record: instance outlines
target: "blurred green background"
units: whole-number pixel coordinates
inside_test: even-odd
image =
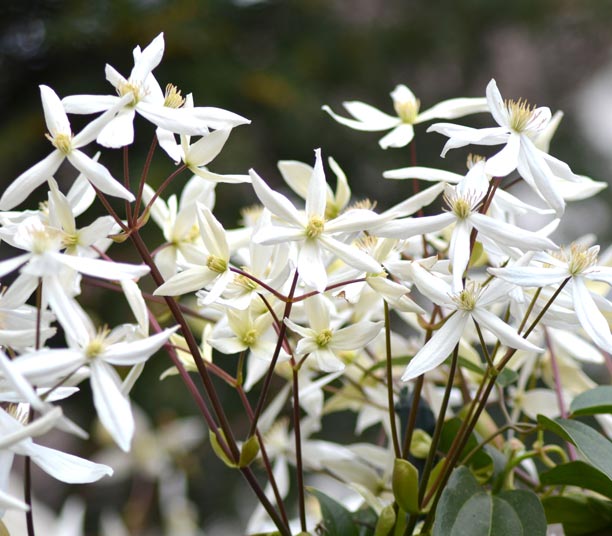
[[[222,0],[56,0],[15,2],[4,0],[0,4],[0,188],[49,152],[37,85],[48,84],[61,96],[84,93],[105,94],[112,89],[103,76],[106,62],[127,76],[133,64],[131,52],[135,45],[145,46],[161,31],[165,32],[166,53],[155,74],[162,87],[170,81],[187,93],[193,92],[196,105],[223,107],[252,119],[252,125],[236,128],[221,155],[209,166],[214,172],[245,173],[252,166],[274,186],[283,187],[275,163],[281,159],[314,160],[313,148],[321,147],[325,156],[334,156],[346,172],[357,198],[371,197],[384,206],[410,195],[410,184],[382,179],[383,170],[410,165],[409,149],[381,151],[376,142],[383,134],[356,132],[336,123],[320,110],[325,103],[340,113],[342,100],[361,100],[393,114],[389,93],[399,82],[408,85],[421,100],[423,110],[441,100],[461,96],[483,96],[486,83],[494,76],[505,98],[523,97],[533,103],[567,111],[551,150],[578,171],[604,181],[610,175],[612,158],[603,152],[612,134],[611,122],[598,120],[612,113],[592,111],[595,100],[604,98],[612,56],[612,2],[605,0],[461,0],[294,0],[290,1]],[[252,508],[241,506],[234,491],[241,482],[216,462],[198,471],[199,478],[192,481],[204,526],[215,527],[207,533],[232,534],[225,520],[234,516],[245,519]],[[144,382],[138,384],[133,396],[157,420],[168,417],[165,413],[190,414],[194,409],[175,378],[158,385],[157,376],[168,364],[163,357],[152,362]],[[426,126],[416,126],[418,163],[463,171],[466,152],[457,151],[442,162],[437,157],[444,141],[439,135],[424,135]],[[231,226],[239,221],[238,209],[256,200],[249,185],[221,186],[217,189],[219,218]],[[607,206],[595,203],[571,209],[597,231],[610,237]],[[130,151],[133,177],[138,174],[154,130],[142,121],[136,121],[137,143]],[[174,167],[160,152],[151,173],[151,183],[158,184]],[[102,161],[119,177],[121,173],[121,150],[104,154]],[[93,294],[104,310],[113,311],[115,296]],[[65,181],[75,176],[71,169],[63,167],[57,179]],[[470,118],[471,125],[491,125],[489,117]],[[78,132],[86,118],[74,118],[73,127]],[[59,492],[52,500],[56,506],[63,498]],[[35,194],[27,206],[35,206]]]

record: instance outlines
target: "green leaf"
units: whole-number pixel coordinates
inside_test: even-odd
[[[591,427],[581,422],[577,421],[559,418],[552,420],[542,415],[538,415],[538,423],[545,429],[555,433],[564,439],[574,444],[586,460],[592,465],[603,473],[612,480],[612,442]]]
[[[540,474],[540,480],[543,485],[566,485],[575,486],[591,490],[612,499],[612,481],[603,473],[591,465],[582,461],[573,461],[556,467]]]
[[[612,386],[598,386],[598,387],[582,393],[575,397],[570,406],[570,410],[573,416],[600,414],[603,413],[612,413]]]
[[[323,526],[325,530],[325,536],[359,536],[359,532],[350,512],[337,502],[322,492],[313,488],[307,488],[308,492],[315,496],[320,504],[321,509]]]
[[[506,367],[497,375],[496,379],[496,383],[502,387],[506,387],[514,383],[518,380],[518,373],[511,369]]]
[[[580,536],[592,535],[597,532],[602,535],[609,534],[612,528],[612,501],[606,501],[583,495],[571,495],[567,496],[550,496],[542,500],[548,523],[562,523],[565,536]]]
[[[361,508],[351,514],[352,519],[358,530],[358,536],[375,536],[374,530],[378,520],[378,516],[372,508],[368,507],[366,508]]]
[[[466,467],[460,467],[455,470],[442,494],[436,513],[436,517],[433,529],[433,536],[461,536],[465,535],[476,536],[515,536],[519,535],[532,536],[545,536],[547,528],[544,510],[537,496],[533,492],[525,490],[512,490],[493,496],[485,491]]]
[[[405,511],[411,513],[419,513],[418,489],[419,485],[418,480],[418,471],[408,460],[398,458],[395,459],[392,480],[392,485],[394,496],[399,506]]]

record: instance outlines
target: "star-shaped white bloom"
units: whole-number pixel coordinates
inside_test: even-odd
[[[299,248],[297,264],[299,274],[306,285],[321,292],[325,289],[327,282],[325,253],[332,253],[347,264],[365,272],[379,273],[383,268],[366,253],[351,245],[344,243],[339,236],[362,231],[374,225],[381,218],[371,211],[363,209],[349,210],[335,218],[326,221],[325,214],[327,194],[327,186],[321,158],[321,151],[317,148],[315,166],[309,183],[305,211],[300,211],[283,195],[272,190],[254,170],[250,170],[253,186],[258,197],[263,204],[280,222],[261,229],[253,237],[254,242],[266,245],[276,244],[289,241],[295,242]]]
[[[398,85],[391,93],[394,106],[397,116],[391,116],[367,104],[357,101],[344,102],[343,106],[352,115],[354,119],[345,118],[334,113],[329,106],[325,105],[322,109],[328,113],[337,121],[356,130],[367,131],[373,131],[392,130],[379,141],[380,146],[384,149],[391,147],[399,148],[408,145],[414,137],[413,125],[435,119],[452,119],[475,113],[488,111],[487,104],[485,98],[456,98],[443,101],[427,110],[419,112],[420,102],[406,85]]]
[[[431,339],[419,350],[409,363],[402,377],[402,381],[409,381],[435,368],[445,361],[463,336],[467,323],[472,319],[499,339],[501,343],[510,347],[523,350],[541,351],[541,349],[520,336],[517,331],[487,309],[490,305],[506,299],[510,287],[501,280],[495,280],[481,288],[472,283],[467,285],[465,289],[456,292],[442,279],[427,271],[415,262],[412,266],[412,278],[419,291],[441,307],[455,311],[446,320],[441,328],[435,332]]]
[[[592,293],[587,287],[587,281],[600,281],[612,286],[612,268],[598,265],[597,258],[599,251],[599,246],[586,247],[575,243],[568,249],[563,249],[556,256],[541,252],[535,256],[533,261],[538,263],[527,266],[511,266],[503,268],[490,268],[489,271],[497,277],[523,287],[544,287],[552,285],[557,285],[569,278],[568,289],[571,293],[571,301],[576,315],[581,325],[585,331],[598,346],[608,352],[612,352],[612,336],[608,322],[597,306]]]
[[[491,114],[499,126],[490,128],[478,129],[447,123],[434,124],[427,130],[441,133],[449,138],[442,152],[443,157],[448,150],[473,143],[479,145],[505,145],[502,150],[487,160],[486,171],[491,176],[504,177],[516,169],[523,179],[560,215],[564,212],[565,202],[555,183],[557,178],[581,183],[581,178],[573,173],[567,164],[548,154],[536,146],[536,140],[546,130],[551,118],[551,110],[546,107],[533,107],[523,100],[516,101],[503,99],[497,87],[495,80],[491,80],[486,89],[487,101]]]
[[[79,149],[92,142],[115,115],[119,109],[129,98],[117,98],[113,105],[106,108],[106,112],[90,123],[78,135],[73,135],[66,112],[57,94],[49,86],[41,85],[40,89],[46,125],[49,132],[47,137],[55,149],[50,155],[24,172],[11,183],[0,199],[0,210],[9,210],[23,201],[37,187],[52,177],[62,163],[66,159],[103,193],[131,201],[135,199],[129,191],[113,178],[108,169],[84,153]]]
[[[462,288],[462,278],[469,262],[470,254],[470,239],[473,228],[478,230],[479,234],[505,246],[516,247],[522,250],[535,250],[556,249],[557,247],[551,240],[537,233],[524,230],[516,226],[480,213],[479,208],[484,198],[488,182],[482,180],[480,166],[474,166],[457,186],[446,186],[445,201],[449,209],[446,213],[437,215],[402,219],[384,223],[372,229],[373,233],[379,236],[405,239],[415,235],[439,231],[454,224],[449,247],[449,257],[451,261],[453,274],[453,290],[456,292]]]
[[[105,70],[107,79],[116,89],[118,96],[108,95],[79,95],[67,97],[62,101],[69,113],[82,114],[96,113],[116,106],[120,99],[126,98],[118,115],[99,133],[97,140],[102,146],[116,148],[131,144],[134,138],[133,120],[136,112],[162,129],[174,133],[197,135],[207,134],[209,128],[227,128],[250,122],[239,115],[215,107],[182,108],[182,99],[173,87],[165,96],[151,72],[160,63],[164,52],[163,32],[157,36],[142,52],[139,46],[134,49],[134,65],[128,78],[124,77],[108,64]]]
[[[171,296],[180,295],[199,290],[212,284],[209,293],[203,301],[204,306],[212,303],[219,297],[233,277],[230,267],[230,251],[225,232],[221,224],[207,207],[199,203],[197,203],[197,213],[200,235],[207,251],[201,252],[194,252],[194,257],[188,259],[187,268],[173,276],[155,290],[154,295]]]
[[[53,385],[76,372],[80,367],[87,366],[90,371],[90,383],[93,394],[95,408],[101,421],[120,448],[125,451],[129,450],[134,430],[134,422],[128,397],[122,390],[122,381],[113,366],[130,366],[142,363],[161,348],[176,329],[167,329],[150,337],[134,340],[125,340],[126,330],[119,328],[113,331],[103,330],[97,332],[88,317],[75,300],[68,300],[62,311],[72,313],[59,317],[70,347],[65,349],[41,349],[24,354],[13,361],[15,369],[32,383],[38,385]]]
[[[303,327],[288,319],[284,319],[287,326],[302,337],[295,348],[298,356],[310,355],[316,362],[318,369],[327,372],[333,372],[345,369],[345,365],[337,353],[344,351],[351,351],[364,348],[368,344],[378,335],[382,327],[382,322],[361,321],[343,328],[337,328],[331,317],[331,307],[328,301],[319,294],[306,299],[304,306],[310,327]]]

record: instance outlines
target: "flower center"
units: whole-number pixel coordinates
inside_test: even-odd
[[[480,286],[473,282],[469,282],[463,290],[451,296],[452,301],[456,304],[459,309],[467,311],[471,311],[475,308],[480,292]]]
[[[248,291],[252,291],[258,288],[258,284],[250,278],[244,275],[240,274],[235,277],[234,280],[236,284],[242,287]],[[242,267],[242,270],[245,271],[245,267]]]
[[[46,134],[46,136],[52,144],[57,149],[63,154],[65,155],[69,154],[72,150],[72,135],[64,133],[59,133],[54,136],[49,135],[51,134]]]
[[[329,329],[327,328],[318,333],[315,339],[316,344],[320,347],[324,347],[328,345],[331,340],[333,336],[333,332]]]
[[[556,257],[567,262],[568,264],[568,270],[571,275],[575,276],[580,274],[590,267],[596,265],[598,260],[598,254],[599,248],[595,247],[587,248],[586,246],[579,244],[571,244],[569,250],[565,249],[558,253]]]
[[[410,100],[398,101],[394,101],[394,108],[397,114],[403,123],[412,124],[416,121],[419,112],[420,106],[420,99],[408,99]]]
[[[510,100],[506,100],[505,104],[510,120],[510,128],[515,132],[520,133],[526,130],[529,123],[534,116],[535,106],[529,105],[527,101],[523,99],[519,99],[518,101]]]
[[[480,194],[475,192],[459,193],[456,188],[447,188],[444,194],[443,199],[446,204],[452,212],[456,215],[458,219],[467,219],[473,212],[477,210],[480,203]]]
[[[221,273],[225,272],[227,269],[227,261],[215,255],[209,255],[207,259],[206,264],[207,268],[214,272]]]
[[[250,347],[251,346],[256,342],[257,338],[257,331],[254,329],[249,329],[242,337],[242,342],[246,345]]]
[[[178,108],[182,107],[186,100],[182,97],[181,92],[177,87],[172,84],[167,84],[165,91],[165,95],[164,106],[171,108]]]
[[[133,97],[132,105],[136,105],[145,95],[145,93],[140,82],[134,82],[130,80],[126,82],[120,83],[117,89],[119,96],[122,97],[126,95],[131,93]]]
[[[106,345],[105,340],[109,333],[109,329],[105,327],[99,330],[95,337],[90,341],[86,347],[84,352],[86,357],[90,360],[94,359],[104,351]]]
[[[307,237],[313,239],[319,237],[322,233],[324,229],[324,221],[321,217],[314,216],[310,218],[307,227],[306,225],[305,233]]]

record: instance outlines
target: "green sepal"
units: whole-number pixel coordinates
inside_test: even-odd
[[[396,520],[396,515],[392,505],[388,505],[382,509],[382,510],[377,521],[374,532],[374,536],[388,536],[391,532],[395,524]]]
[[[217,438],[217,434],[213,431],[209,429],[209,439],[213,450],[217,457],[223,461],[225,465],[231,468],[239,468],[239,465],[230,459],[226,454],[219,443]],[[225,442],[225,435],[219,427],[218,432]]]

